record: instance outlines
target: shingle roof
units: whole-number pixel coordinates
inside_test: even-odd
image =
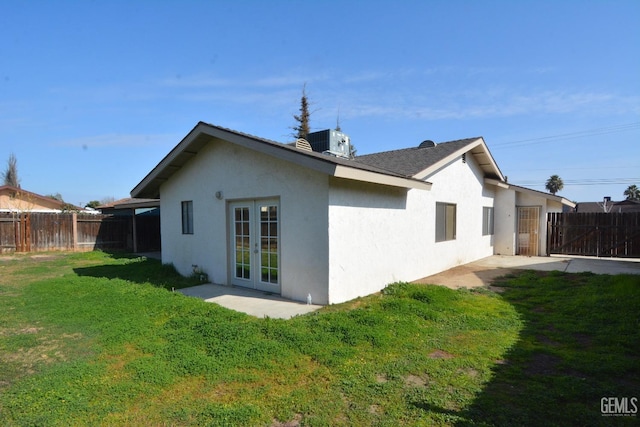
[[[325,155],[321,153],[311,152],[273,141],[203,122],[199,122],[160,162],[130,193],[134,198],[158,198],[160,186],[181,168],[205,146],[211,142],[218,141],[224,141],[235,144],[285,160],[295,162],[302,165],[339,178],[345,178],[410,188],[430,188],[431,184],[421,179],[417,179],[408,175],[381,168],[362,162]]]
[[[356,162],[375,167],[405,176],[413,176],[440,161],[446,158],[457,151],[477,141],[479,137],[475,138],[469,138],[447,142],[440,143],[432,147],[421,148],[417,147],[377,153],[359,156],[354,159]]]
[[[640,212],[640,201],[628,200],[624,200],[622,201],[609,201],[607,204],[607,208],[606,212],[611,212],[615,213],[622,212]],[[605,212],[603,205],[603,202],[578,202],[575,211],[579,213],[600,213]]]

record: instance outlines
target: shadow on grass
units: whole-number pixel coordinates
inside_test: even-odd
[[[596,275],[589,273],[576,274],[528,271],[513,277],[504,279],[494,285],[505,289],[501,296],[517,309],[524,323],[518,342],[501,360],[496,360],[492,378],[471,406],[462,412],[439,408],[424,402],[413,402],[414,407],[459,419],[457,426],[494,425],[498,426],[531,425],[543,426],[635,424],[640,423],[640,403],[627,406],[627,414],[604,416],[601,411],[601,398],[640,398],[640,275]]]
[[[74,272],[80,276],[89,276],[98,278],[119,279],[137,283],[149,283],[155,286],[161,287],[169,290],[173,288],[178,289],[197,285],[202,283],[198,279],[191,277],[186,277],[179,274],[171,264],[162,264],[160,260],[122,252],[109,252],[109,257],[116,261],[115,263],[86,267],[80,267],[74,268]]]

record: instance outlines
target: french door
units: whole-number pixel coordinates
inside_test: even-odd
[[[540,208],[536,206],[534,207],[517,207],[518,217],[518,226],[517,255],[534,256],[539,256],[539,251],[538,247],[539,241],[539,235],[538,235],[540,224]]]
[[[231,284],[239,286],[280,294],[280,220],[279,204],[277,200],[252,200],[229,203]]]

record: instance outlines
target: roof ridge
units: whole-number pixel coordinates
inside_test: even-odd
[[[428,150],[436,148],[439,146],[444,145],[451,143],[473,141],[484,138],[480,136],[476,137],[463,138],[455,140],[440,142],[436,143],[436,145],[431,147],[418,147],[420,146],[413,147],[409,147],[383,151],[361,155],[356,157],[363,157],[382,154],[413,150]]]

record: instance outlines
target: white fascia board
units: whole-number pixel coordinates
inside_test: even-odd
[[[511,189],[517,192],[526,193],[535,196],[540,197],[557,202],[575,209],[576,204],[560,196],[557,196],[539,191],[516,185],[507,184],[506,188]],[[489,180],[485,180],[486,183]],[[505,187],[500,186],[504,189]]]
[[[509,187],[510,186],[506,183],[505,182],[490,178],[486,178],[485,177],[484,182],[489,185],[493,185],[501,188],[508,189]]]
[[[481,140],[479,139],[474,142],[454,152],[453,153],[414,175],[414,178],[419,179],[423,179],[445,166],[458,157],[474,148],[479,145]]]
[[[224,138],[224,140],[254,151],[274,157],[289,162],[330,175],[334,173],[336,165],[330,162],[326,162],[321,159],[314,158],[294,151],[243,138],[234,134],[235,138]]]
[[[200,122],[180,143],[163,158],[160,162],[131,192],[132,197],[138,197],[145,189],[163,176],[165,171],[170,168],[179,169],[182,165],[174,164],[182,153],[188,153],[191,145],[203,135],[210,137],[210,141],[217,140],[230,143],[236,145],[283,160],[332,176],[405,188],[419,188],[429,190],[432,183],[409,178],[396,177],[341,165],[276,145],[276,142],[271,143],[255,140],[247,136],[242,135]]]
[[[481,146],[485,154],[490,161],[491,168],[496,175],[503,179],[504,178],[494,159],[491,155],[483,139],[479,137],[477,140],[454,152],[453,153],[425,169],[414,175],[414,178],[419,179],[423,179],[434,173],[465,153],[470,152],[476,147]]]
[[[133,198],[138,197],[141,192],[148,186],[163,172],[168,168],[171,167],[172,162],[181,154],[186,150],[196,137],[202,133],[201,127],[204,125],[200,123],[181,140],[181,141],[147,174],[137,186],[132,189],[130,193]]]
[[[336,177],[381,184],[405,188],[420,188],[429,190],[431,187],[431,183],[405,178],[391,176],[337,164],[323,159],[310,156],[302,152],[298,152],[270,144],[257,141],[234,133],[222,131],[225,135],[211,135],[213,136],[240,146],[283,160],[291,162],[310,169]]]
[[[430,182],[381,174],[369,171],[337,165],[335,172],[333,175],[334,177],[360,181],[405,188],[413,188],[417,189],[430,190],[432,186]]]
[[[479,144],[490,162],[491,168],[494,172],[500,179],[504,181],[504,176],[501,171],[491,153],[483,138],[479,138]]]

